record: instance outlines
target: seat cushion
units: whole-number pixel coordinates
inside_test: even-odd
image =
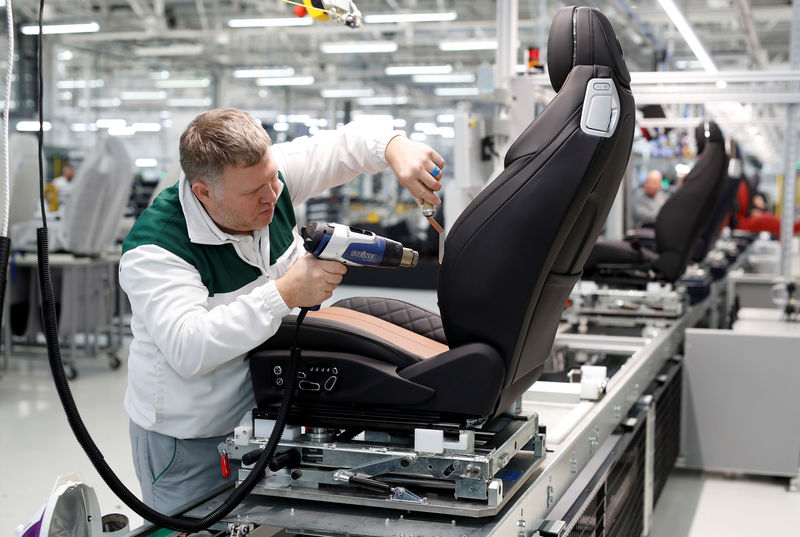
[[[441,319],[438,315],[418,306],[401,300],[378,297],[354,297],[337,301],[333,306],[350,309],[368,314],[444,344],[446,344],[446,340]]]
[[[647,265],[658,257],[655,253],[645,248],[636,248],[631,243],[624,241],[613,241],[599,240],[595,245],[586,263],[587,269],[597,267],[603,265],[628,266],[634,266]]]
[[[309,312],[301,327],[299,345],[304,350],[320,350],[361,355],[400,367],[405,367],[448,350],[447,346],[389,322],[367,314],[338,307],[330,307],[314,312]],[[277,333],[253,351],[268,350],[286,350],[294,346],[296,322],[296,316],[287,316],[283,321]]]

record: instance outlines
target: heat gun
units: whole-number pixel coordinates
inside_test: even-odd
[[[404,247],[401,243],[380,236],[370,231],[336,223],[312,222],[305,226],[301,231],[305,249],[318,258],[322,259],[339,261],[347,265],[358,266],[393,267],[413,267],[417,265],[418,259],[418,252]]]

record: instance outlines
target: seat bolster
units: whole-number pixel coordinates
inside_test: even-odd
[[[493,413],[506,375],[504,362],[499,353],[492,347],[483,343],[471,343],[450,350],[432,359],[422,361],[398,371],[399,376],[413,382],[433,389],[435,393],[434,398],[426,404],[440,412],[448,412],[479,417],[486,417]]]

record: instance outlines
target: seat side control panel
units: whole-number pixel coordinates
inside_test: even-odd
[[[302,364],[297,374],[297,387],[300,391],[313,392],[325,391],[330,392],[334,390],[339,380],[339,367],[328,364],[317,363]],[[286,377],[286,367],[279,362],[275,362],[272,367],[272,385],[277,389],[282,389],[288,380]]]

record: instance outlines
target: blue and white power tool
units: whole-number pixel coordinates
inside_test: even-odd
[[[347,265],[358,266],[391,267],[415,267],[418,262],[418,252],[404,247],[401,243],[380,236],[370,231],[337,223],[311,222],[301,230],[301,235],[304,240],[305,249],[318,258],[322,259],[339,261]]]

